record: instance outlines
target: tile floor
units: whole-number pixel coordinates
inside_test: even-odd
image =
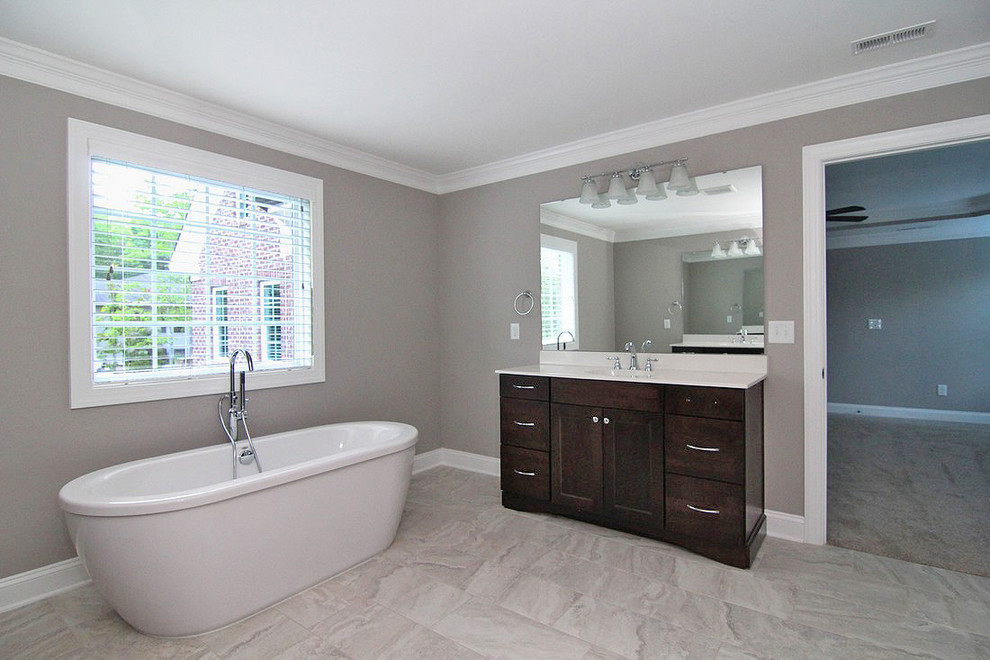
[[[959,659],[990,657],[990,580],[833,547],[815,547],[768,538],[752,570],[733,569],[665,544],[559,518],[521,514],[500,508],[497,478],[442,467],[414,476],[397,541],[383,554],[233,626],[194,638],[166,640],[141,635],[120,620],[88,585],[0,616],[0,658],[488,658],[881,658],[934,657]]]

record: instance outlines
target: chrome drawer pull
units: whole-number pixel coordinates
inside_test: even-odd
[[[532,385],[523,385],[513,384],[512,387],[516,389],[528,390],[532,390],[536,388],[536,386]]]
[[[533,422],[524,422],[516,420],[514,420],[514,424],[519,426],[526,427],[535,427],[535,423]]]
[[[689,504],[686,504],[687,508],[700,513],[717,515],[721,512],[717,509],[708,509],[696,507]]]
[[[529,477],[536,476],[536,472],[529,472],[521,471],[517,469],[513,469],[514,473],[521,476],[525,476]]]
[[[686,447],[693,450],[707,452],[720,452],[720,448],[714,447],[703,447],[697,446],[690,444],[686,444]]]

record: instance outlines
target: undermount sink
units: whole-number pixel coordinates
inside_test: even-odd
[[[653,372],[644,370],[612,369],[588,369],[584,373],[601,377],[610,376],[617,378],[628,379],[649,379],[653,378]]]

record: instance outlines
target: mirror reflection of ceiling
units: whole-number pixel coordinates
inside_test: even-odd
[[[868,219],[857,222],[830,221],[825,224],[829,235],[862,234],[927,230],[927,234],[990,235],[990,140],[982,140],[943,147],[826,165],[826,210],[847,207],[863,207],[863,211],[853,211],[844,215],[867,215]]]
[[[609,208],[595,209],[588,205],[579,203],[578,198],[546,203],[541,206],[541,223],[614,242],[622,242],[727,231],[762,229],[762,168],[756,166],[731,171],[702,175],[694,178],[699,194],[688,196],[681,196],[669,191],[666,200],[646,200],[640,195],[638,203],[630,205],[614,204]],[[579,191],[581,181],[575,180],[575,193]]]

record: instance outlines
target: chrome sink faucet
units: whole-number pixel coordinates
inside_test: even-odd
[[[562,350],[561,345],[561,337],[566,334],[570,336],[570,342],[576,341],[575,340],[574,334],[567,330],[564,330],[558,334],[557,339],[557,349],[558,351]],[[566,346],[567,340],[563,341],[563,350],[566,350]]]
[[[629,370],[638,370],[637,355],[635,345],[632,341],[625,343],[624,351],[630,352],[630,361]]]

